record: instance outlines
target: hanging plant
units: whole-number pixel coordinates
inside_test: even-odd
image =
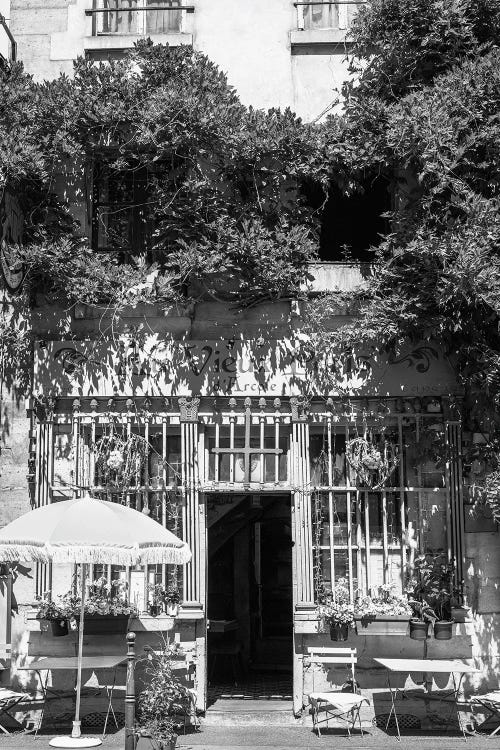
[[[388,440],[382,440],[380,444],[376,444],[365,437],[356,437],[346,442],[346,458],[348,463],[354,471],[360,484],[364,486],[376,489],[384,485],[395,470],[399,462],[396,446]]]
[[[97,478],[100,483],[108,488],[123,491],[140,485],[142,476],[148,457],[150,446],[142,436],[133,434],[125,438],[113,433],[109,435],[105,435],[98,439],[95,445]]]

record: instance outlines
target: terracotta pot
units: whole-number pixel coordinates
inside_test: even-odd
[[[414,620],[410,620],[410,638],[414,640],[425,641],[428,635],[428,629],[429,623],[422,621]]]
[[[436,621],[434,624],[434,638],[437,640],[451,640],[453,633],[453,621]]]
[[[330,636],[331,640],[336,641],[347,641],[349,632],[349,625],[345,624],[330,624]]]
[[[155,604],[149,604],[148,608],[149,614],[150,615],[154,617],[156,617],[160,614],[161,610],[161,605]]]

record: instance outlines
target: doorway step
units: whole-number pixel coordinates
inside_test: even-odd
[[[243,681],[237,684],[223,683],[211,684],[208,689],[208,707],[202,724],[227,726],[236,725],[250,726],[257,725],[286,725],[295,726],[301,722],[293,716],[292,689],[292,678],[273,674],[251,674]]]
[[[201,720],[201,726],[231,726],[235,725],[242,726],[267,726],[271,725],[288,726],[299,726],[303,723],[301,718],[295,718],[293,712],[293,705],[291,700],[270,699],[252,699],[220,698],[207,708],[205,715]]]

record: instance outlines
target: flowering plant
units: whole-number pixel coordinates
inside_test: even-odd
[[[399,462],[395,446],[387,440],[382,440],[379,444],[375,444],[364,437],[357,437],[346,442],[346,458],[349,465],[354,471],[358,479],[364,486],[377,488],[383,485],[394,472]]]
[[[123,453],[119,450],[115,449],[111,450],[108,458],[106,462],[108,467],[114,471],[118,471],[121,469],[124,462]]]
[[[359,593],[356,599],[354,608],[355,616],[360,618],[369,617],[374,617],[378,615],[411,617],[412,611],[411,607],[406,597],[395,592],[396,587],[393,583],[380,585],[371,589],[369,594],[365,595]]]
[[[179,591],[177,587],[173,586],[169,586],[166,590],[164,600],[166,604],[175,605],[179,605],[181,602],[181,596]]]
[[[46,620],[64,620],[68,618],[68,613],[67,609],[62,602],[58,603],[52,600],[50,591],[45,591],[42,596],[36,596],[35,605],[37,608],[36,618]]]
[[[96,615],[132,615],[137,613],[136,608],[128,602],[127,593],[128,588],[127,583],[121,580],[115,580],[110,583],[102,576],[89,584],[85,599],[84,608],[85,614]],[[75,618],[79,617],[81,606],[81,596],[68,591],[61,599],[62,605],[67,613],[68,617]]]
[[[354,621],[354,608],[350,601],[350,597],[349,590],[346,579],[338,579],[335,585],[334,592],[328,592],[324,594],[323,599],[318,605],[318,615],[322,623],[323,629],[331,626],[340,625],[345,625],[352,626]]]

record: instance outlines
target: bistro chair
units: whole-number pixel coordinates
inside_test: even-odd
[[[349,737],[357,719],[362,736],[363,734],[360,713],[360,708],[363,703],[369,704],[369,700],[356,692],[355,666],[357,662],[357,650],[350,648],[308,647],[309,662],[313,668],[312,674],[313,678],[313,691],[308,695],[312,710],[313,730],[321,737],[320,724],[325,723],[328,729],[328,720],[337,719],[345,723]],[[317,692],[314,689],[314,664],[327,665],[350,665],[350,675],[347,690],[340,689]],[[321,719],[320,714],[325,714]]]
[[[17,705],[23,702],[30,702],[34,699],[28,693],[18,692],[12,690],[6,687],[0,686],[0,732],[7,735],[12,733],[3,723],[6,716],[18,729],[19,723],[11,713]],[[10,662],[11,656],[11,644],[0,644],[0,670],[6,669],[1,662]]]
[[[483,695],[472,696],[470,701],[473,708],[476,707],[480,707],[488,712],[480,727],[485,728],[490,721],[497,723],[493,726],[492,731],[487,735],[490,737],[496,736],[500,731],[500,690],[495,690]],[[472,729],[474,733],[478,728],[477,722],[472,716]]]

